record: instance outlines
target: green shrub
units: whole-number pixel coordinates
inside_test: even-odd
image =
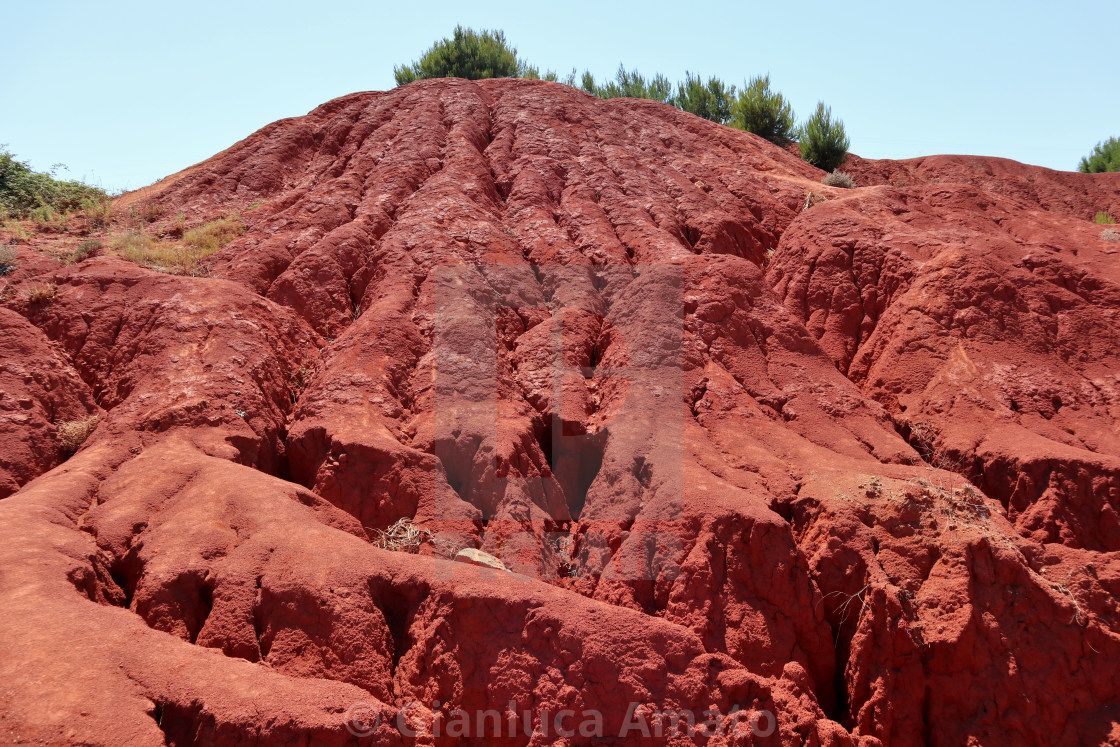
[[[32,222],[41,230],[60,232],[67,230],[69,222],[69,214],[56,210],[49,205],[42,205],[33,209],[29,212],[29,216]]]
[[[731,126],[751,132],[784,147],[795,139],[797,130],[792,107],[779,92],[771,91],[769,75],[752,77],[735,101],[731,113]]]
[[[548,70],[542,75],[537,67],[522,62],[522,70],[519,77],[527,79],[531,79],[544,80],[552,82],[559,82],[572,87],[578,87],[576,82],[577,78],[577,73],[574,67],[566,77],[562,78],[554,71]]]
[[[27,163],[16,160],[15,155],[8,151],[5,146],[0,146],[0,207],[11,217],[26,218],[35,210],[45,208],[60,214],[80,209],[83,199],[109,199],[104,190],[76,181],[54,179],[55,171],[65,167],[58,163],[50,173],[34,172]]]
[[[805,123],[800,134],[799,147],[802,158],[817,167],[827,171],[832,171],[838,168],[846,159],[850,141],[840,119],[833,119],[830,108],[819,102],[815,112]]]
[[[42,227],[51,221],[55,211],[49,206],[42,205],[29,210],[27,216],[37,227]]]
[[[716,77],[710,77],[705,84],[699,76],[686,71],[685,80],[677,84],[677,93],[672,102],[676,107],[700,117],[725,125],[731,118],[731,110],[735,97],[735,86],[728,87]]]
[[[1099,173],[1120,171],[1120,139],[1113,137],[1105,141],[1098,143],[1089,155],[1081,159],[1078,168],[1081,173]]]
[[[3,227],[11,232],[11,239],[13,243],[19,243],[28,241],[29,236],[23,225],[21,223],[14,221],[6,221]]]
[[[654,100],[663,103],[670,103],[673,97],[672,84],[665,76],[658,73],[648,80],[636,70],[627,71],[621,63],[614,80],[602,85],[596,83],[593,75],[586,71],[582,75],[580,87],[585,91],[603,99],[626,97]]]
[[[1103,225],[1107,225],[1116,224],[1116,220],[1106,211],[1098,211],[1094,218],[1095,223]]]
[[[476,32],[472,29],[456,26],[452,38],[439,40],[416,61],[411,64],[394,67],[394,74],[397,85],[403,85],[420,79],[456,77],[474,80],[479,79],[521,77],[528,72],[533,77],[539,77],[538,72],[516,56],[516,48],[509,46],[502,30]]]

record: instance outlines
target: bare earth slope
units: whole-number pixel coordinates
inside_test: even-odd
[[[342,98],[266,128],[211,159],[122,200],[199,222],[240,210],[249,230],[217,255],[210,278],[167,276],[106,255],[63,268],[45,260],[20,271],[0,315],[0,497],[0,629],[0,741],[68,744],[584,744],[981,745],[1120,744],[1120,247],[1088,219],[1098,209],[1120,214],[1120,182],[984,159],[852,163],[859,190],[823,188],[820,171],[762,140],[647,101],[597,99],[548,82],[439,80]],[[375,548],[369,540],[404,516],[440,539],[417,556]],[[50,423],[102,414],[87,443],[70,459],[50,449]],[[738,712],[742,728],[660,730],[663,712]],[[503,732],[455,736],[448,719],[491,709],[502,715]],[[513,574],[450,561],[448,548],[475,547],[500,558]],[[19,288],[48,281],[58,286],[53,300],[31,303]],[[577,730],[586,711],[600,714],[600,738]],[[809,190],[829,198],[805,210]],[[565,733],[552,717],[573,711]]]

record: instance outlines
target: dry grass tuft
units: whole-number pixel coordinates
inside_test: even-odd
[[[209,266],[202,261],[216,252],[245,231],[245,226],[235,218],[223,218],[184,232],[182,241],[162,241],[146,233],[136,231],[115,236],[111,243],[111,251],[125,259],[154,270],[178,275],[209,276]]]
[[[35,282],[24,287],[22,291],[22,296],[25,301],[30,304],[43,304],[51,302],[55,297],[57,293],[57,288],[56,284],[48,282]]]
[[[806,191],[806,198],[802,210],[803,211],[807,210],[812,207],[828,200],[828,199],[825,195],[816,193],[811,191]]]
[[[776,249],[773,247],[767,249],[763,257],[760,267],[763,270],[767,269],[771,263],[775,254]]]
[[[61,451],[68,457],[76,452],[96,428],[101,418],[97,414],[88,418],[62,422],[56,425],[56,437]]]
[[[301,394],[304,390],[311,376],[309,368],[304,365],[292,370],[289,375],[289,395],[292,404],[296,404]]]
[[[72,264],[84,261],[86,259],[99,255],[104,248],[103,242],[97,239],[88,239],[81,242],[75,250],[64,258],[65,264]]]
[[[127,260],[142,264],[152,261],[159,255],[158,241],[153,237],[146,234],[135,232],[130,232],[114,236],[111,241],[111,247],[112,251]]]
[[[18,251],[15,246],[0,246],[0,276],[8,275],[15,270],[17,266],[16,262],[18,255]]]
[[[376,536],[372,541],[373,545],[383,549],[411,554],[418,554],[422,546],[427,543],[453,557],[460,548],[448,541],[434,537],[430,531],[416,525],[407,517],[402,517],[386,530],[373,530]]]
[[[1076,569],[1071,571],[1064,582],[1050,585],[1052,589],[1064,595],[1070,602],[1074,610],[1074,612],[1069,624],[1076,624],[1083,627],[1087,626],[1088,618],[1071,586],[1075,574],[1085,569]]]
[[[204,253],[203,257],[218,251],[245,232],[246,228],[236,217],[226,217],[186,231],[183,235],[183,239],[187,244]]]

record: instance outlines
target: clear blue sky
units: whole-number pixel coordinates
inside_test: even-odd
[[[64,161],[72,174],[111,189],[137,188],[206,158],[275,119],[302,114],[337,95],[392,87],[394,64],[410,61],[459,23],[479,28],[502,28],[521,55],[543,70],[589,69],[599,77],[612,75],[619,63],[676,80],[688,69],[740,84],[745,77],[766,72],[803,117],[822,99],[846,122],[854,152],[867,157],[901,158],[940,153],[971,153],[1004,157],[1067,170],[1098,141],[1120,133],[1119,61],[1114,41],[1115,0],[990,2],[986,0],[922,2],[747,2],[635,3],[572,0],[547,5],[535,2],[290,2],[74,2],[5,2],[3,60],[0,72],[0,141],[39,170]]]

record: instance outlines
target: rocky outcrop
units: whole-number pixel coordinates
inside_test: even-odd
[[[57,436],[58,425],[96,417],[99,410],[89,389],[64,355],[54,347],[42,332],[17,313],[0,307],[0,347],[4,352],[0,367],[0,498],[10,495],[31,479],[57,465],[67,455]]]

